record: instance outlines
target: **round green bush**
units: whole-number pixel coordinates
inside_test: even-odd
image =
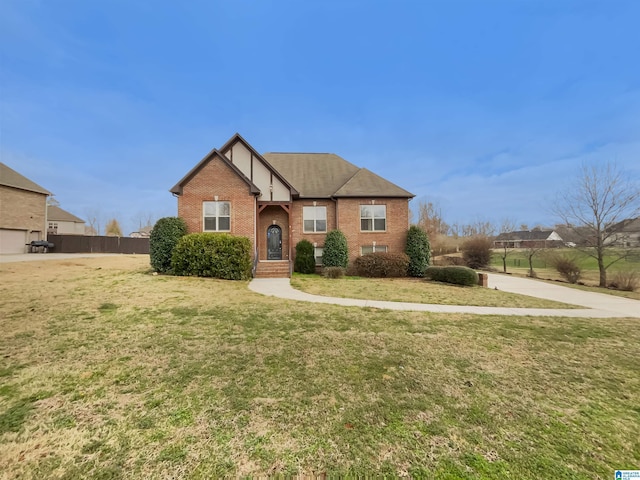
[[[172,265],[173,271],[176,275],[210,277],[229,280],[245,280],[250,278],[252,265],[251,258],[251,242],[247,237],[233,236],[228,234],[208,233],[196,233],[183,236],[173,250]]]
[[[459,285],[469,286],[478,285],[478,274],[473,269],[462,266],[451,266],[439,267],[434,266],[426,268],[425,277],[431,280]]]
[[[423,277],[426,270],[429,266],[431,257],[430,243],[426,232],[421,228],[414,225],[409,228],[407,235],[406,247],[405,251],[409,259],[409,263],[407,271],[408,275],[414,277]]]
[[[294,265],[294,270],[299,273],[308,274],[315,273],[315,262],[314,247],[309,240],[303,239],[298,242],[295,247],[296,253]]]
[[[346,237],[344,235],[340,230],[331,230],[326,236],[323,251],[323,266],[326,267],[333,267],[331,266],[341,267],[346,269],[348,264],[348,249]]]
[[[158,220],[151,231],[150,238],[150,262],[153,269],[160,273],[171,273],[171,263],[173,250],[180,238],[187,234],[187,227],[183,219],[178,217],[165,217]]]

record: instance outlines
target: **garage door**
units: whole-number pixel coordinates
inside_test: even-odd
[[[23,230],[18,230],[0,229],[0,254],[8,254],[25,253],[26,249],[25,245],[27,242],[27,231]]]

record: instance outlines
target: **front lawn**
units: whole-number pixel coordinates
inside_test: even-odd
[[[520,478],[525,479],[610,479],[615,470],[640,466],[640,368],[638,319],[593,319],[484,316],[392,311],[286,301],[253,293],[241,282],[150,275],[146,255],[0,265],[0,478],[204,478],[271,475],[413,477],[448,479]]]
[[[559,302],[474,286],[466,287],[433,282],[422,279],[406,278],[384,278],[345,277],[338,279],[330,279],[317,275],[306,275],[295,273],[291,281],[293,287],[311,294],[336,297],[431,304],[484,306],[493,307],[526,308],[550,308],[554,309],[571,308],[584,308]]]

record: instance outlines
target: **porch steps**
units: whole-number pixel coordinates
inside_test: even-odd
[[[290,265],[288,260],[283,260],[281,261],[275,260],[273,261],[259,261],[256,267],[255,278],[289,278],[290,274],[289,271]]]

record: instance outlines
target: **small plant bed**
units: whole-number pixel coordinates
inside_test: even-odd
[[[294,274],[291,283],[293,287],[308,293],[325,296],[415,303],[522,308],[563,308],[568,309],[580,307],[558,302],[484,288],[478,286],[466,287],[452,285],[420,279],[407,278],[377,279],[358,277],[346,277],[339,279],[328,279],[318,275],[308,275]]]

